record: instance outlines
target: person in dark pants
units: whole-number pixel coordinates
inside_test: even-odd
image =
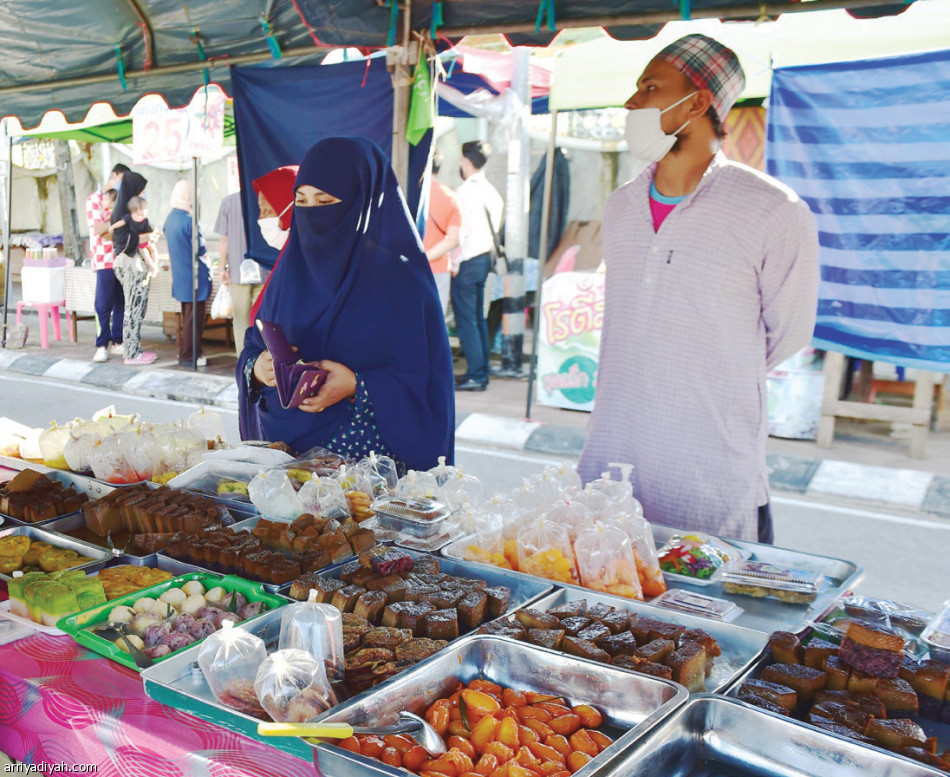
[[[460,172],[463,182],[457,191],[458,200],[462,218],[459,235],[459,250],[453,258],[451,297],[457,332],[467,363],[466,373],[457,379],[456,391],[485,391],[489,378],[489,354],[490,346],[484,307],[485,284],[492,265],[491,253],[494,245],[493,230],[497,231],[502,219],[504,204],[498,192],[488,181],[483,171],[490,152],[488,143],[474,141],[463,144]]]
[[[113,167],[104,189],[91,193],[86,201],[86,213],[92,266],[96,273],[95,309],[97,326],[96,349],[93,360],[97,362],[107,362],[111,342],[113,355],[122,356],[124,305],[124,295],[122,287],[114,273],[114,257],[112,239],[109,229],[111,212],[116,200],[117,189],[125,172],[131,171],[126,165],[118,164]]]
[[[179,181],[174,187],[171,199],[172,209],[164,225],[172,274],[172,296],[181,303],[183,325],[179,348],[179,363],[190,364],[196,355],[197,366],[207,366],[207,359],[201,355],[201,340],[204,328],[206,303],[211,291],[210,271],[203,261],[195,261],[197,267],[193,270],[192,253],[192,206],[193,200],[191,184],[186,181]],[[206,245],[199,225],[198,234],[198,257],[206,255]],[[197,293],[193,304],[192,271],[197,272]],[[196,336],[198,353],[193,354],[193,343]]]

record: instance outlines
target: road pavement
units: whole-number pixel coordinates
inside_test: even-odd
[[[867,502],[839,496],[818,497],[773,492],[772,503],[777,544],[786,548],[853,561],[866,570],[858,591],[874,596],[888,597],[933,610],[950,596],[950,567],[945,558],[950,545],[950,520],[895,506],[868,506]],[[0,414],[38,427],[79,416],[86,416],[112,403],[120,413],[136,412],[149,421],[168,422],[184,417],[199,406],[187,403],[131,396],[102,389],[13,374],[0,374]],[[541,471],[545,465],[561,460],[557,457],[465,443],[457,445],[457,462],[466,472],[482,479],[489,494],[518,487],[524,477]],[[229,439],[237,439],[237,412],[219,408]]]

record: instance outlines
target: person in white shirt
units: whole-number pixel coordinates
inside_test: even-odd
[[[485,391],[489,380],[489,349],[488,330],[484,307],[485,284],[492,266],[493,230],[497,231],[501,223],[504,204],[498,192],[488,181],[483,171],[491,150],[487,142],[473,141],[463,144],[460,171],[463,181],[457,192],[462,219],[459,236],[460,246],[453,258],[451,297],[457,332],[467,364],[466,372],[457,378],[456,391]]]

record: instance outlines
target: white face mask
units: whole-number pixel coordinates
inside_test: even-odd
[[[282,249],[286,243],[289,236],[289,230],[284,230],[280,228],[280,216],[276,216],[258,219],[258,224],[262,235],[267,244],[278,250]]]
[[[635,157],[648,163],[658,162],[669,153],[676,141],[677,136],[690,122],[686,122],[670,135],[664,133],[661,126],[661,115],[677,106],[695,94],[694,91],[664,109],[650,108],[630,109],[626,117],[624,136],[630,151]]]

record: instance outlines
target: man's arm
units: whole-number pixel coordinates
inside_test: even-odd
[[[440,241],[429,248],[426,252],[427,259],[431,262],[440,258],[454,249],[460,244],[459,236],[460,232],[460,227],[456,225],[447,226],[446,236]]]
[[[219,257],[220,279],[223,284],[229,284],[229,271],[227,255],[227,249],[228,239],[226,234],[222,234],[219,241]]]
[[[816,318],[819,280],[818,256],[819,250],[817,230],[813,216],[805,203],[799,199],[788,207],[776,209],[777,220],[769,226],[765,242],[766,252],[759,281],[763,319],[767,340],[766,362],[769,369],[774,367],[807,345],[813,336]]]

